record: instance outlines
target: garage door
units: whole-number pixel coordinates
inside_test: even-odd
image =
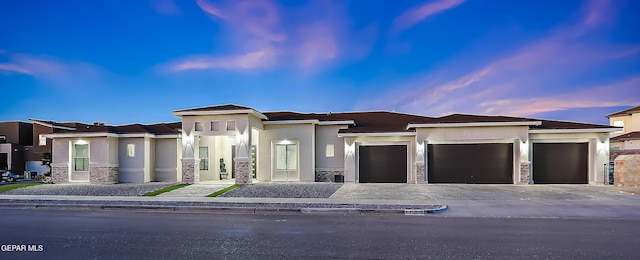
[[[513,183],[513,144],[509,143],[493,143],[489,144],[428,144],[428,183],[472,183],[495,184],[509,184]]]
[[[588,143],[533,143],[533,181],[537,184],[588,184]]]
[[[407,183],[407,145],[389,145],[385,146],[359,146],[359,183]]]

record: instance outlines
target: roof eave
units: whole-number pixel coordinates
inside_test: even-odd
[[[44,120],[35,119],[31,118],[28,119],[28,120],[34,123],[48,127],[60,129],[67,130],[76,130],[76,128],[61,126],[54,125],[44,122]]]
[[[417,134],[414,132],[365,132],[363,133],[338,133],[338,137],[358,137],[363,136],[374,137],[378,137],[399,136],[414,136]]]
[[[480,122],[458,123],[425,123],[427,124],[420,123],[409,123],[405,129],[418,128],[431,128],[452,127],[475,127],[482,126],[480,127],[491,126],[538,126],[542,124],[542,121],[524,121],[520,122],[516,121],[510,122]]]
[[[268,120],[268,117],[267,117],[263,114],[253,109],[243,109],[241,110],[226,110],[204,111],[173,111],[172,114],[179,117],[186,116],[209,115],[215,115],[236,114],[252,114],[261,119]]]
[[[582,128],[580,129],[531,129],[530,128],[529,133],[608,133],[620,131],[623,129],[621,128]]]
[[[296,124],[318,124],[320,123],[319,120],[313,119],[309,120],[290,120],[270,121],[263,121],[262,123],[265,125],[277,125]]]

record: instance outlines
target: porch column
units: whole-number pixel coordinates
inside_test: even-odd
[[[416,170],[415,183],[427,183],[426,177],[425,174],[425,142],[424,140],[420,140],[416,142],[416,155],[415,162]]]
[[[194,155],[195,147],[195,140],[193,132],[189,129],[183,129],[182,138],[182,157],[181,161],[182,167],[182,182],[191,184],[195,183],[195,178],[197,171],[197,165],[195,161]]]
[[[237,129],[236,136],[236,155],[234,159],[235,169],[235,184],[252,184],[251,154],[250,150],[251,144],[251,130],[247,122],[237,121],[236,124]]]
[[[355,137],[345,137],[344,140],[344,180],[345,183],[356,183],[356,148]]]
[[[514,152],[517,146],[520,152],[519,175],[520,178],[516,179],[516,184],[531,184],[533,183],[531,174],[531,170],[530,151],[532,148],[527,136],[527,138],[523,139],[515,139],[514,144]]]

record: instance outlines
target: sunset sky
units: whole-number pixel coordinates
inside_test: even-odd
[[[108,124],[147,123],[178,121],[170,112],[178,109],[231,103],[253,107],[263,112],[285,110],[309,112],[384,110],[436,116],[458,113],[531,117],[609,124],[604,115],[640,104],[640,0],[586,1],[399,0],[274,1],[260,0],[180,0],[98,0],[92,1],[2,0],[0,4],[0,121],[25,121],[29,118],[61,121],[104,122]]]

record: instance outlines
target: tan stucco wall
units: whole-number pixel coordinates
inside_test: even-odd
[[[119,138],[118,155],[119,153],[119,178],[120,182],[144,182],[144,167],[145,157],[152,155],[146,153],[144,145],[144,138],[137,137],[135,138]],[[128,157],[127,148],[128,144],[133,144],[135,147],[135,152],[134,157]]]
[[[178,152],[179,148],[178,145],[180,140],[176,138],[159,138],[155,140],[155,162],[154,179],[155,181],[174,182],[178,181],[178,176],[179,156]]]
[[[265,181],[271,180],[271,174],[273,166],[273,161],[272,152],[274,142],[286,140],[295,141],[299,142],[298,151],[299,155],[298,160],[298,165],[300,177],[300,181],[311,182],[315,181],[315,140],[314,136],[315,130],[314,124],[307,124],[275,125],[265,125],[259,139],[258,154],[258,180]],[[269,173],[266,177],[264,173]]]
[[[620,135],[631,132],[636,131],[640,131],[640,113],[636,113],[631,115],[621,116],[611,117],[610,120],[610,125],[613,126],[615,121],[623,121],[624,123],[623,130],[620,132],[615,132],[611,133],[611,137],[619,136]]]
[[[640,140],[626,140],[628,141],[624,141],[624,144],[622,149],[640,149]]]
[[[344,140],[337,135],[341,127],[338,125],[328,125],[324,126],[320,125],[315,125],[316,136],[316,148],[315,153],[316,157],[316,169],[344,169]],[[326,157],[326,148],[327,144],[334,144],[334,157]]]

